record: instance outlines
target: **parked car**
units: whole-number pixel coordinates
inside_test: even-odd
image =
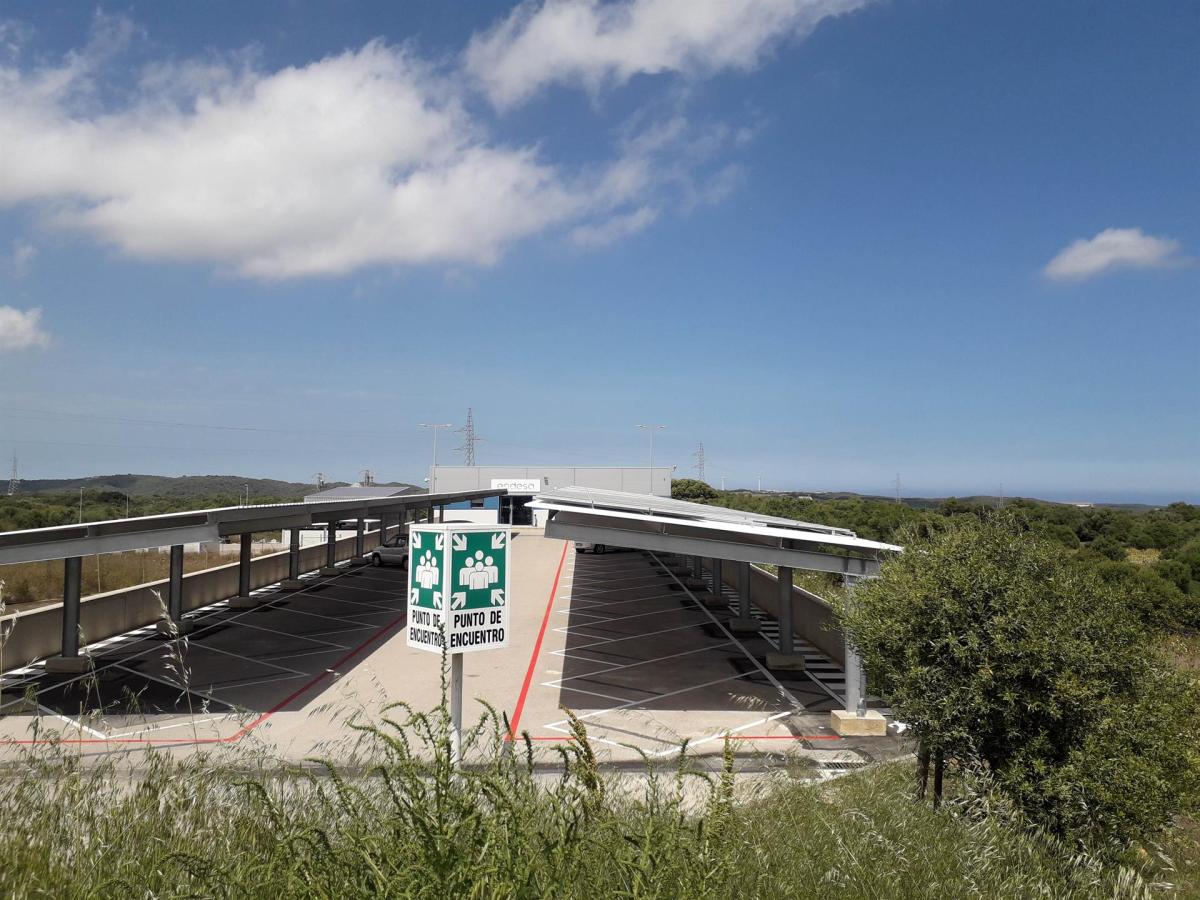
[[[398,565],[406,568],[408,564],[409,552],[409,544],[399,536],[371,550],[369,557],[372,566],[393,565]]]
[[[601,543],[597,543],[577,541],[573,543],[577,553],[587,552],[589,551],[593,553],[600,554],[607,552],[609,548],[605,545]]]

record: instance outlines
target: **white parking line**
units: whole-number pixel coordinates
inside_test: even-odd
[[[555,680],[554,682],[544,682],[544,686],[562,686],[565,682],[581,678],[589,678],[621,670],[638,667],[661,661],[719,649],[737,641],[731,640],[722,643],[667,655],[647,660],[640,660],[634,663],[613,666],[597,671]],[[744,672],[735,677],[743,677]]]

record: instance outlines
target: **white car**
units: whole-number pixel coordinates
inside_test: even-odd
[[[370,552],[369,557],[372,566],[381,566],[387,564],[400,566],[406,568],[408,564],[409,554],[409,545],[399,537],[379,546]]]
[[[575,552],[580,553],[589,551],[596,554],[604,554],[608,549],[606,545],[598,543],[576,541],[574,544]]]

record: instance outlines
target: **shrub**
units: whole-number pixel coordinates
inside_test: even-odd
[[[672,498],[690,501],[702,501],[715,499],[719,496],[717,491],[705,482],[695,479],[674,479],[672,483]]]
[[[907,552],[884,564],[882,578],[862,586],[843,613],[844,623],[880,691],[935,758],[954,758],[967,766],[977,766],[1034,821],[1058,835],[1105,850],[1148,837],[1167,824],[1194,784],[1200,763],[1190,739],[1200,728],[1200,699],[1195,685],[1171,673],[1154,651],[1155,642],[1131,605],[1129,584],[1121,577],[1109,583],[1043,538],[1023,532],[1009,517],[983,521],[963,516],[940,534],[906,540]]]

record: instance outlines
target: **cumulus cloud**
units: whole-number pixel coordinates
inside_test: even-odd
[[[1063,281],[1088,279],[1118,268],[1162,268],[1178,263],[1179,242],[1173,239],[1148,235],[1137,228],[1122,229],[1111,228],[1102,231],[1092,238],[1077,240],[1057,254],[1045,267],[1044,274],[1050,279]]]
[[[0,306],[0,352],[15,351],[38,347],[46,347],[49,343],[49,335],[41,327],[41,309],[35,308],[23,311],[9,306]]]
[[[273,73],[189,67],[173,78],[161,67],[124,110],[80,116],[69,111],[75,83],[84,73],[62,69],[25,76],[8,71],[0,75],[0,119],[9,137],[0,146],[0,204],[54,198],[51,224],[85,231],[139,258],[221,262],[248,276],[275,277],[344,272],[369,263],[492,262],[507,243],[586,210],[591,199],[583,188],[569,184],[530,149],[491,145],[434,76],[401,51],[373,42],[359,50]],[[68,67],[86,69],[73,59]]]
[[[131,73],[121,71],[117,60],[143,33],[125,18],[97,15],[91,43],[55,62],[22,65],[14,52],[0,66],[0,207],[31,206],[45,226],[84,233],[137,259],[207,263],[242,276],[270,279],[343,274],[369,265],[489,266],[515,242],[540,233],[563,233],[576,244],[596,247],[643,230],[664,210],[718,201],[736,185],[742,171],[727,159],[752,132],[718,123],[697,125],[677,110],[631,123],[615,140],[610,157],[563,167],[547,160],[540,146],[499,141],[471,102],[474,79],[457,64],[437,68],[407,50],[378,41],[301,65],[267,71],[250,50],[201,60],[157,61]],[[622,80],[634,72],[753,66],[774,38],[809,32],[822,18],[859,6],[864,0],[623,0],[606,6],[577,0],[525,5],[473,42],[465,55],[476,75],[495,67],[499,97],[518,98],[555,79]],[[572,27],[572,50],[537,59],[537,48],[563,16]],[[531,68],[512,69],[514,59],[532,53]]]
[[[707,74],[724,69],[749,69],[759,64],[765,53],[781,38],[806,36],[823,20],[864,6],[870,0],[616,0],[527,0],[493,28],[473,38],[465,53],[466,65],[496,106],[506,108],[527,99],[543,87],[555,83],[577,83],[594,90],[608,83],[621,84],[636,75],[672,72]]]

